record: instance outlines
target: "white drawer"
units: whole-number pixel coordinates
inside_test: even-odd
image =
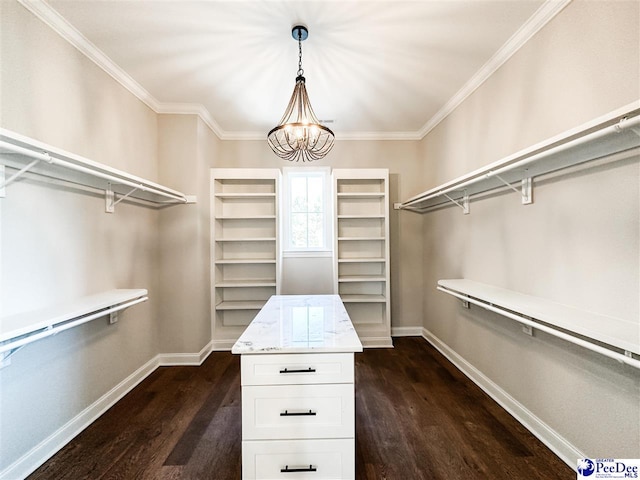
[[[347,383],[354,383],[354,353],[328,353],[324,354],[295,354],[241,355],[241,379],[242,385],[273,385],[296,384]]]
[[[248,386],[242,388],[242,435],[244,440],[324,438],[354,438],[355,415],[354,410],[354,384],[337,384],[335,385],[292,385],[270,386]]]
[[[340,439],[336,440],[301,440],[293,442],[289,441],[242,441],[242,479],[261,480],[284,479],[294,480],[301,479],[325,480],[355,479],[355,444],[353,439]],[[296,469],[309,470],[310,466],[315,471],[290,471]]]

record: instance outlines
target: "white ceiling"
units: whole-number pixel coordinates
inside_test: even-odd
[[[319,119],[334,121],[329,125],[339,138],[420,138],[566,4],[567,0],[496,0],[239,1],[52,0],[37,7],[51,19],[56,12],[67,21],[55,20],[58,29],[96,59],[105,69],[151,99],[157,111],[198,111],[222,138],[262,138],[280,120],[293,89],[297,66],[297,42],[291,38],[291,27],[299,22],[309,27],[309,38],[303,44],[303,66],[312,105]]]

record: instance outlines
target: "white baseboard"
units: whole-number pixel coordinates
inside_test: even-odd
[[[393,345],[391,337],[360,337],[360,340],[364,348],[393,348]]]
[[[212,351],[230,351],[235,343],[237,341],[235,340],[213,340],[212,343]]]
[[[0,479],[13,480],[25,478],[63,447],[148,376],[159,366],[159,360],[157,355],[138,369],[104,395],[73,418],[51,435],[45,439],[0,473]]]
[[[211,352],[214,343],[210,342],[198,353],[184,353],[160,354],[150,360],[91,405],[85,409],[59,429],[0,473],[0,480],[12,480],[25,478],[52,456],[103,414],[107,410],[116,403],[160,366],[200,366]]]
[[[422,336],[422,332],[423,328],[421,327],[391,327],[391,336],[394,337],[419,336]]]
[[[422,329],[422,336],[462,372],[534,435],[570,467],[575,471],[577,467],[577,459],[587,458],[585,454],[550,427],[490,379],[468,362],[441,340],[426,329]]]
[[[213,342],[209,342],[199,353],[179,353],[161,354],[157,355],[159,366],[200,366],[213,350]]]

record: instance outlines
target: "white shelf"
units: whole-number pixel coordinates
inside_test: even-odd
[[[281,174],[279,169],[230,168],[232,169],[211,169],[211,252],[212,264],[211,272],[212,284],[211,301],[213,341],[217,348],[223,348],[234,343],[255,315],[256,311],[261,309],[269,296],[278,294],[281,274],[279,243],[279,185]]]
[[[226,280],[216,283],[215,287],[220,288],[232,288],[255,287],[275,287],[276,283],[275,279],[245,279],[241,280]]]
[[[276,241],[276,237],[243,237],[241,238],[216,238],[215,241],[218,242],[271,242]]]
[[[236,265],[244,264],[248,265],[255,264],[276,264],[276,259],[251,259],[244,258],[240,259],[219,259],[215,260],[215,264],[220,265]]]
[[[215,309],[220,311],[225,310],[260,310],[268,300],[264,300],[262,301],[226,301],[219,303],[215,306]]]
[[[362,258],[338,258],[338,263],[382,263],[386,262],[386,259],[381,257],[364,257]]]
[[[220,220],[239,220],[237,221],[244,220],[275,220],[277,216],[273,215],[258,215],[254,216],[219,216],[215,219]]]
[[[111,192],[111,197],[106,200],[111,202],[111,207],[125,198],[129,197],[158,204],[193,203],[193,199],[180,192],[63,150],[5,129],[0,129],[0,164],[20,172],[15,178],[10,177],[6,179],[0,178],[0,184],[10,184],[22,174],[27,172],[58,179]],[[118,200],[113,197],[114,193],[122,197]]]
[[[332,174],[335,194],[334,249],[335,253],[334,274],[334,288],[347,306],[349,314],[362,341],[365,346],[392,347],[392,342],[390,330],[391,318],[390,302],[389,259],[389,186],[387,169],[334,169]]]
[[[231,193],[216,193],[215,196],[216,198],[227,199],[241,198],[248,199],[264,199],[275,198],[276,194],[274,193],[256,193],[235,192]]]
[[[338,283],[364,282],[386,282],[386,276],[376,275],[353,275],[351,276],[338,276]]]
[[[355,237],[338,237],[338,241],[384,241],[386,237],[376,236],[365,236],[359,237],[353,236]]]
[[[388,300],[382,295],[377,295],[355,294],[342,294],[340,296],[344,304],[345,303],[384,303]]]
[[[386,194],[383,192],[345,192],[343,193],[337,193],[337,197],[340,199],[347,199],[351,198],[355,199],[366,198],[383,198]]]
[[[506,184],[519,191],[522,197],[522,203],[532,203],[531,188],[531,178],[618,153],[634,150],[640,148],[640,109],[637,101],[628,106],[575,128],[467,174],[419,194],[395,206],[395,208],[424,213],[445,205],[453,205],[455,200],[465,213],[469,213],[469,197],[499,188],[506,188]]]
[[[0,318],[0,353],[15,349],[32,342],[94,319],[102,317],[144,301],[148,300],[146,289],[117,289],[83,297],[73,301],[63,303],[47,308]]]
[[[452,295],[525,324],[599,352],[621,361],[640,368],[640,361],[631,358],[631,354],[640,355],[640,323],[585,311],[548,300],[464,279],[438,280],[438,290]],[[630,353],[626,355],[605,348],[594,343],[589,345],[588,338]],[[574,337],[566,333],[578,335]]]

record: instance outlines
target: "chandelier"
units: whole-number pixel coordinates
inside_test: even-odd
[[[308,28],[299,25],[292,28],[292,37],[298,41],[299,51],[299,58],[297,75],[294,90],[285,112],[279,124],[269,132],[267,137],[269,145],[275,154],[288,161],[298,161],[309,162],[323,158],[332,148],[334,143],[334,134],[330,129],[320,124],[311,106],[306,90],[304,72],[302,68],[302,48],[301,44],[308,36]]]

